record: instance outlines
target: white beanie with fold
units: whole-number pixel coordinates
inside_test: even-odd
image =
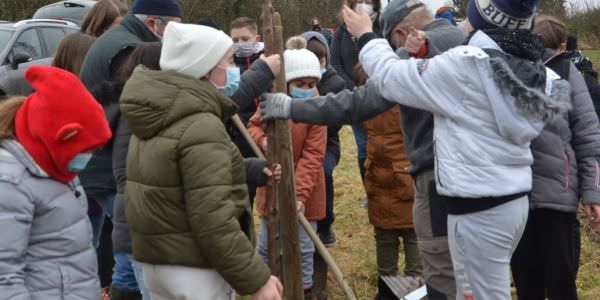
[[[160,66],[162,70],[171,70],[191,76],[195,78],[202,78],[220,62],[227,52],[231,49],[233,42],[230,37],[223,32],[207,26],[169,22],[166,27],[163,37],[160,61]]]
[[[284,51],[284,64],[286,83],[299,78],[309,77],[321,79],[320,64],[319,60],[315,54],[305,48],[307,43],[305,39],[299,36],[290,38],[285,45],[288,50]]]

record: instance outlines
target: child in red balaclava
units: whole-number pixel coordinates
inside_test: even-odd
[[[20,97],[10,99],[0,103],[0,203],[0,245],[4,246],[0,254],[0,299],[98,299],[100,289],[97,273],[96,255],[92,243],[91,227],[87,215],[87,201],[76,175],[85,167],[93,150],[106,143],[112,136],[102,108],[81,83],[75,75],[55,67],[35,66],[25,71],[25,76],[36,91],[26,98]]]

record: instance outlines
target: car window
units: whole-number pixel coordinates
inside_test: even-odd
[[[65,32],[60,28],[43,27],[40,28],[43,39],[47,48],[47,55],[52,56],[54,55],[59,44],[62,39],[65,35]]]
[[[0,30],[0,52],[2,52],[7,45],[11,38],[13,34],[13,31],[4,30]]]
[[[29,29],[21,33],[14,45],[13,49],[13,53],[23,53],[27,54],[31,56],[33,60],[35,60],[43,58],[43,54],[41,45],[36,29]]]

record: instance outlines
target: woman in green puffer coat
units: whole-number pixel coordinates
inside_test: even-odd
[[[145,282],[153,299],[234,299],[236,293],[253,295],[253,299],[281,299],[282,287],[277,278],[270,275],[270,271],[255,252],[252,219],[242,156],[227,135],[224,124],[235,112],[238,107],[227,97],[236,89],[240,73],[233,63],[232,40],[222,32],[203,26],[170,22],[166,28],[160,61],[161,71],[152,71],[139,66],[125,86],[121,100],[121,110],[133,133],[129,148],[127,163],[127,182],[125,192],[125,211],[131,229],[134,258],[142,263]]]

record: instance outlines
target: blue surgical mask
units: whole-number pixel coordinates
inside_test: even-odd
[[[82,153],[78,154],[69,162],[68,166],[68,170],[71,172],[78,173],[84,170],[88,163],[91,159],[92,157],[92,153],[88,152],[86,153]]]
[[[252,56],[255,52],[256,47],[256,43],[246,42],[243,42],[239,43],[235,43],[233,44],[233,48],[235,56],[243,58],[246,58]]]
[[[321,75],[325,74],[327,72],[327,68],[323,67],[321,68],[320,69]]]
[[[225,68],[227,79],[227,81],[225,85],[221,87],[218,87],[219,90],[223,92],[226,96],[230,97],[238,90],[241,75],[240,74],[240,69],[237,67],[227,67],[229,68]]]
[[[306,89],[294,87],[292,87],[290,91],[290,94],[292,98],[298,99],[309,98],[314,97],[315,93],[314,89]]]

